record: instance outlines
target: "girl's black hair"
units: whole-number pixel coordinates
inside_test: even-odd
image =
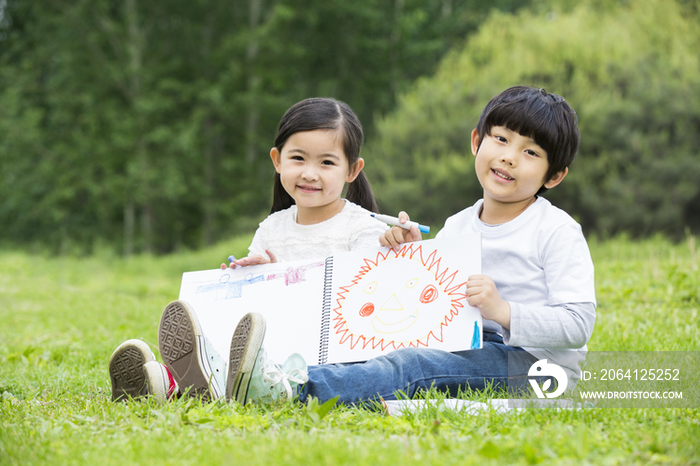
[[[343,149],[351,171],[359,158],[363,137],[363,130],[359,119],[348,105],[340,101],[330,98],[310,98],[299,102],[286,111],[280,122],[274,145],[280,153],[287,140],[295,133],[316,130],[338,130],[342,138]],[[368,180],[362,170],[354,181],[349,184],[346,195],[346,199],[372,212],[378,212],[376,201]],[[275,173],[271,214],[290,207],[295,204],[294,199],[286,192],[281,183],[279,174]]]
[[[549,166],[545,176],[545,182],[569,166],[576,156],[580,140],[580,134],[577,124],[577,116],[574,110],[561,96],[549,93],[543,89],[537,89],[525,86],[513,86],[490,100],[482,112],[476,127],[480,146],[485,135],[491,135],[491,129],[495,126],[505,126],[510,130],[532,139],[547,152]],[[548,189],[542,186],[537,195]]]

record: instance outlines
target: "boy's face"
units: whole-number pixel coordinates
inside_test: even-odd
[[[484,190],[484,199],[505,205],[522,204],[525,208],[531,202],[538,191],[544,185],[548,188],[552,188],[562,181],[568,170],[558,173],[550,180],[545,180],[545,176],[549,167],[548,154],[533,139],[521,135],[502,126],[493,126],[491,130],[491,135],[485,134],[484,138],[479,147],[479,138],[476,129],[472,132],[472,153],[476,156],[475,168],[478,179]]]

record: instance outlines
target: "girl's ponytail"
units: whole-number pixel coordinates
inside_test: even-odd
[[[275,172],[274,178],[273,191],[273,201],[270,213],[271,214],[288,208],[295,204],[294,200],[287,192],[284,188],[281,183],[280,174]]]
[[[371,212],[378,212],[378,207],[372,190],[369,181],[362,170],[354,181],[348,185],[348,188],[346,196],[347,200],[361,206],[362,207]]]

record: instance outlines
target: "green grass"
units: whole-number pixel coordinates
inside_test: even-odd
[[[162,307],[177,296],[182,271],[216,267],[228,254],[243,254],[251,238],[243,237],[207,250],[161,257],[137,257],[127,260],[104,254],[88,258],[67,257],[40,259],[17,251],[0,251],[0,465],[39,464],[93,465],[130,464],[277,464],[461,464],[700,464],[700,409],[590,409],[570,411],[532,410],[504,413],[489,411],[475,417],[437,407],[396,418],[357,408],[338,408],[328,412],[314,403],[307,406],[278,405],[261,407],[203,403],[184,399],[160,405],[153,402],[112,403],[106,362],[114,348],[126,338],[141,338],[157,351],[156,332]],[[700,277],[697,248],[691,240],[676,245],[659,238],[637,243],[622,238],[590,244],[596,267],[598,317],[589,350],[653,350],[700,351]]]

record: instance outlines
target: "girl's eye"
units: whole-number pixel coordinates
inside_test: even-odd
[[[335,163],[331,160],[324,160],[322,163],[322,164],[327,165],[335,165]]]
[[[500,142],[507,142],[507,140],[502,136],[494,136],[494,138]]]
[[[539,157],[539,154],[532,150],[526,150],[526,153],[531,156],[535,157]]]
[[[291,159],[294,160],[299,161],[303,161],[303,157],[298,155],[294,155],[296,156],[291,156]]]

